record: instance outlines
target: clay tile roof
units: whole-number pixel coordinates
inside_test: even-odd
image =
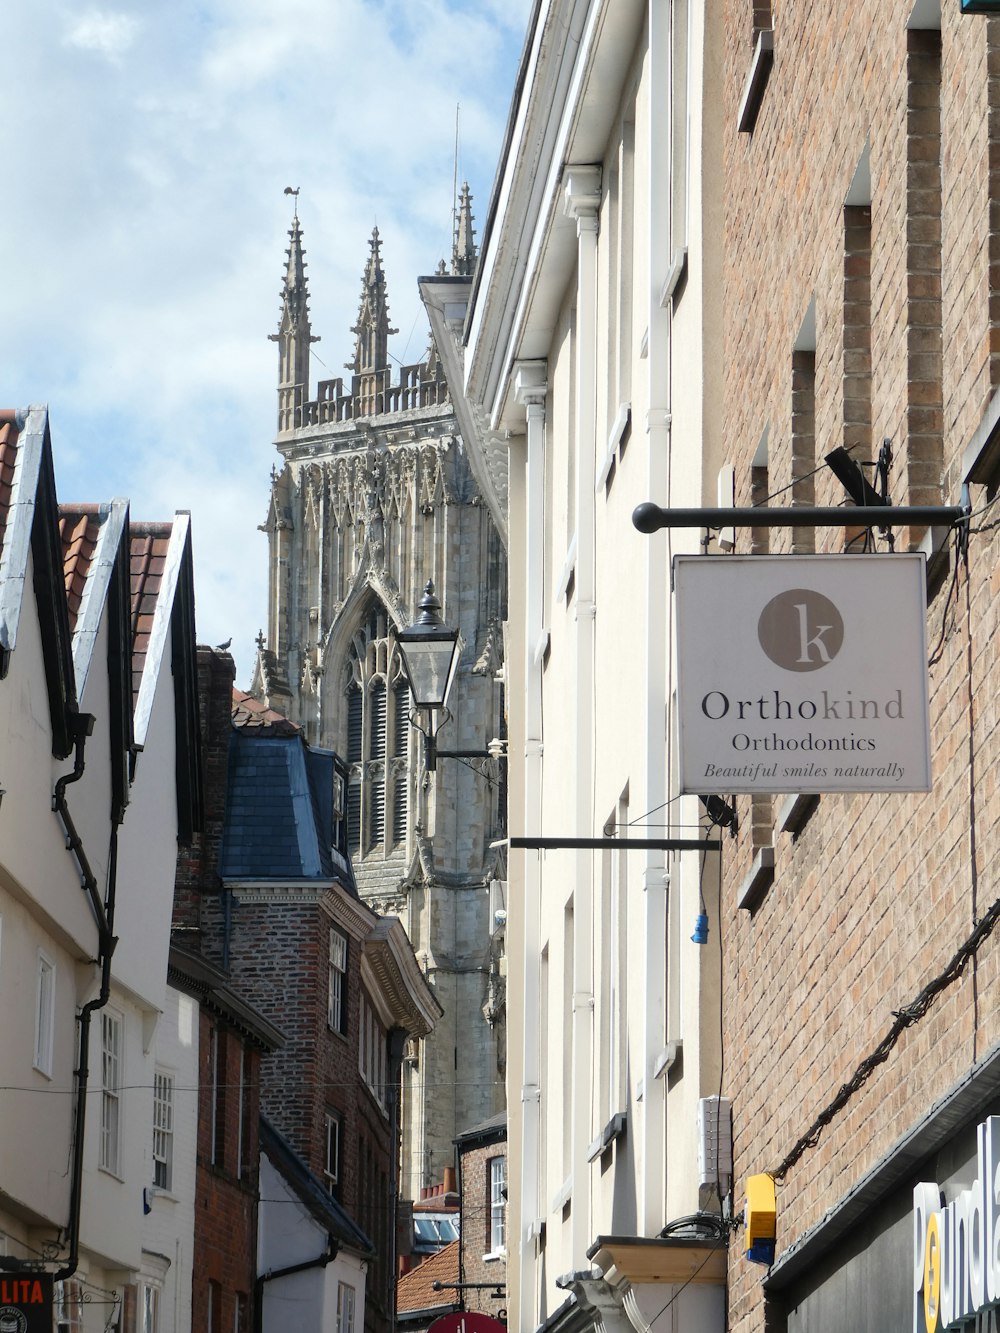
[[[397,1286],[397,1311],[426,1310],[442,1307],[449,1308],[455,1303],[456,1293],[448,1291],[434,1291],[432,1282],[454,1283],[459,1281],[459,1240],[455,1240],[398,1279]]]
[[[100,529],[100,524],[96,507],[90,506],[69,506],[59,505],[60,536],[63,553],[63,566],[71,633],[75,628],[84,590],[96,548]]]
[[[18,428],[13,411],[0,411],[0,552],[2,549],[11,499],[15,460],[17,450]]]
[[[146,523],[130,526],[130,566],[133,698],[137,699],[159,592],[172,530],[171,523]]]
[[[232,693],[232,723],[237,728],[266,728],[274,735],[290,735],[300,732],[300,727],[250,694],[234,687]]]

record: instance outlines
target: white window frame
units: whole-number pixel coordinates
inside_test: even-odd
[[[355,1289],[352,1285],[339,1281],[337,1296],[337,1314],[336,1333],[355,1333],[356,1293]]]
[[[33,1062],[34,1068],[48,1078],[52,1077],[53,1061],[56,979],[56,966],[52,959],[39,949],[36,984],[36,1008],[35,1045]]]
[[[386,1043],[373,1007],[366,994],[362,992],[360,999],[359,1070],[363,1081],[383,1112],[387,1114],[387,1091],[388,1067]]]
[[[122,1098],[125,1024],[123,1015],[112,1009],[104,1008],[101,1012],[101,1103],[99,1168],[117,1176],[121,1176],[122,1115],[123,1107]]]
[[[170,1070],[155,1068],[154,1075],[153,1115],[153,1183],[156,1188],[170,1192],[173,1187],[174,1107],[175,1075]]]
[[[339,1183],[341,1152],[341,1118],[337,1113],[327,1111],[325,1114],[324,1177],[329,1192],[333,1194]]]
[[[346,1033],[347,1003],[347,976],[348,942],[346,934],[337,927],[331,926],[329,930],[328,991],[328,1025],[333,1031]]]
[[[506,1253],[506,1200],[504,1196],[507,1181],[506,1158],[502,1155],[488,1159],[487,1163],[490,1198],[490,1219],[489,1252],[485,1258],[503,1257]]]
[[[138,1333],[160,1333],[160,1287],[145,1280],[140,1280],[137,1304],[137,1319]]]
[[[79,1279],[70,1278],[54,1282],[54,1322],[57,1333],[83,1333],[82,1286]]]

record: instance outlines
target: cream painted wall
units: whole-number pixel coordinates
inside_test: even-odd
[[[697,835],[697,798],[678,799],[670,781],[673,683],[668,561],[679,550],[697,550],[699,534],[651,539],[635,532],[630,515],[640,501],[698,505],[705,487],[704,457],[721,398],[714,311],[717,216],[703,217],[701,180],[695,170],[688,198],[688,274],[674,310],[660,306],[659,293],[675,249],[670,232],[670,111],[668,6],[655,6],[657,27],[626,48],[605,4],[543,6],[527,65],[529,84],[499,178],[498,204],[469,335],[467,383],[494,419],[520,433],[511,369],[521,358],[545,356],[549,386],[545,430],[544,567],[525,576],[544,580],[549,652],[543,676],[542,826],[528,831],[551,837],[597,836],[609,820],[626,814],[632,836]],[[702,884],[697,853],[618,852],[618,866],[598,851],[586,870],[594,905],[587,922],[566,910],[587,901],[577,852],[510,853],[508,1098],[511,1161],[527,1160],[524,1075],[516,997],[541,987],[542,1121],[538,1183],[544,1243],[533,1237],[532,1179],[511,1169],[509,1303],[524,1329],[538,1327],[567,1297],[554,1278],[589,1268],[586,1247],[600,1234],[652,1236],[671,1218],[698,1210],[697,1103],[718,1081],[718,920],[714,915],[707,949],[691,942],[702,886],[710,903],[714,869],[710,859]],[[577,307],[577,241],[554,222],[562,198],[539,199],[532,186],[561,163],[601,164],[603,190],[597,256],[595,466],[608,461],[608,432],[628,385],[632,432],[607,485],[598,484],[593,505],[594,581],[593,702],[578,698],[581,605],[575,594],[554,595],[577,520],[569,521],[564,487],[584,461],[574,455],[588,423],[574,421],[575,353],[567,328],[588,325]],[[512,449],[510,520],[511,585],[508,665],[511,733],[511,832],[524,832],[517,766],[525,761],[517,713],[527,687],[523,640],[526,603],[517,571],[528,542],[522,455]],[[701,105],[718,106],[717,70],[705,81],[701,53],[707,40],[704,5],[692,0],[692,38],[673,53],[679,60],[691,52],[691,139],[696,149],[714,130],[701,119]],[[571,12],[581,46],[562,102],[540,115],[530,82],[556,79],[544,62],[558,63],[556,25]],[[623,297],[615,288],[621,268],[620,207],[608,194],[620,186],[634,98],[634,141],[629,284]],[[607,915],[613,875],[622,888],[621,1011],[607,991],[616,936]],[[594,993],[580,992],[570,963],[578,931],[593,929]],[[669,1039],[684,1042],[683,1075],[668,1083],[653,1073]],[[627,1114],[627,1132],[604,1154],[587,1152],[617,1110]],[[589,1033],[593,1073],[584,1085],[572,1082],[573,1043]],[[617,1016],[626,1065],[614,1090],[607,1041]],[[582,775],[572,765],[592,716],[591,773]],[[540,899],[528,902],[522,887],[540,873]],[[540,912],[538,948],[530,950],[530,913]],[[510,257],[514,238],[527,263],[523,273]],[[617,7],[615,22],[644,11],[646,7]],[[498,374],[507,386],[487,395]],[[531,182],[518,173],[530,162]]]

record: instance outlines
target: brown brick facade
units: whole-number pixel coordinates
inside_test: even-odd
[[[506,1277],[506,1253],[510,1243],[506,1225],[506,1205],[499,1219],[494,1212],[491,1183],[493,1178],[491,1163],[502,1160],[504,1180],[508,1180],[506,1125],[504,1117],[498,1117],[458,1138],[461,1200],[460,1221],[460,1281],[469,1284],[461,1294],[464,1309],[502,1318],[507,1306]],[[496,1225],[503,1226],[504,1242],[502,1249],[496,1246]],[[501,1300],[494,1294],[499,1289]]]
[[[810,301],[815,301],[814,422],[816,460],[842,443],[869,460],[884,437],[892,440],[891,497],[896,504],[957,502],[963,458],[998,383],[996,230],[1000,216],[996,139],[1000,101],[1000,20],[960,16],[958,4],[942,3],[942,32],[907,31],[908,1],[823,7],[785,0],[774,11],[775,60],[753,135],[736,132],[736,111],[748,68],[745,5],[726,0],[724,455],[736,466],[737,504],[749,504],[761,494],[753,452],[766,431],[769,492],[788,486],[802,471],[804,364],[792,350]],[[724,848],[725,1093],[732,1097],[737,1205],[747,1174],[774,1168],[888,1031],[894,1018],[939,973],[998,895],[997,690],[999,660],[995,532],[973,534],[968,567],[960,563],[950,604],[949,575],[930,602],[926,628],[931,650],[945,627],[940,658],[929,673],[934,787],[929,795],[825,796],[797,838],[772,827],[776,880],[752,915],[737,908],[738,889],[763,838],[761,804],[739,798],[740,836]],[[990,937],[960,979],[947,986],[783,1178],[778,1190],[778,1255],[808,1231],[1000,1038],[1000,938]],[[730,1265],[730,1327],[737,1333],[784,1327],[780,1299],[765,1303],[761,1269],[743,1260],[737,1235]],[[870,153],[871,211],[844,205],[867,144]],[[846,498],[831,472],[815,476],[815,504],[839,504]],[[843,530],[819,530],[816,550],[841,550]],[[791,551],[791,529],[770,533],[771,550]],[[987,489],[974,487],[973,504],[987,503]],[[752,549],[745,530],[736,549]]]
[[[213,1328],[241,1328],[236,1311],[252,1313],[256,1273],[258,1172],[259,1051],[228,1025],[203,1007],[200,1015],[199,1054],[198,1191],[194,1239],[196,1259],[192,1290],[192,1329],[197,1331],[209,1329],[209,1299],[214,1300]]]

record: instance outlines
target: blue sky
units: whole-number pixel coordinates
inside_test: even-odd
[[[277,351],[267,335],[275,330],[291,206],[283,187],[298,186],[316,344],[313,379],[339,374],[354,347],[351,335],[371,227],[382,234],[396,357],[416,359],[427,343],[415,282],[450,252],[456,104],[461,104],[459,172],[472,186],[477,232],[485,213],[528,13],[528,0],[144,0],[96,6],[72,0],[33,0],[30,5],[4,5],[0,26],[6,73],[0,85],[4,195],[0,224],[4,285],[0,339],[1,407],[49,404],[59,497],[68,502],[130,496],[135,519],[160,519],[181,508],[193,511],[199,638],[214,644],[232,637],[240,684],[247,684],[255,636],[265,619],[266,542],[256,528],[265,516],[275,427]]]

